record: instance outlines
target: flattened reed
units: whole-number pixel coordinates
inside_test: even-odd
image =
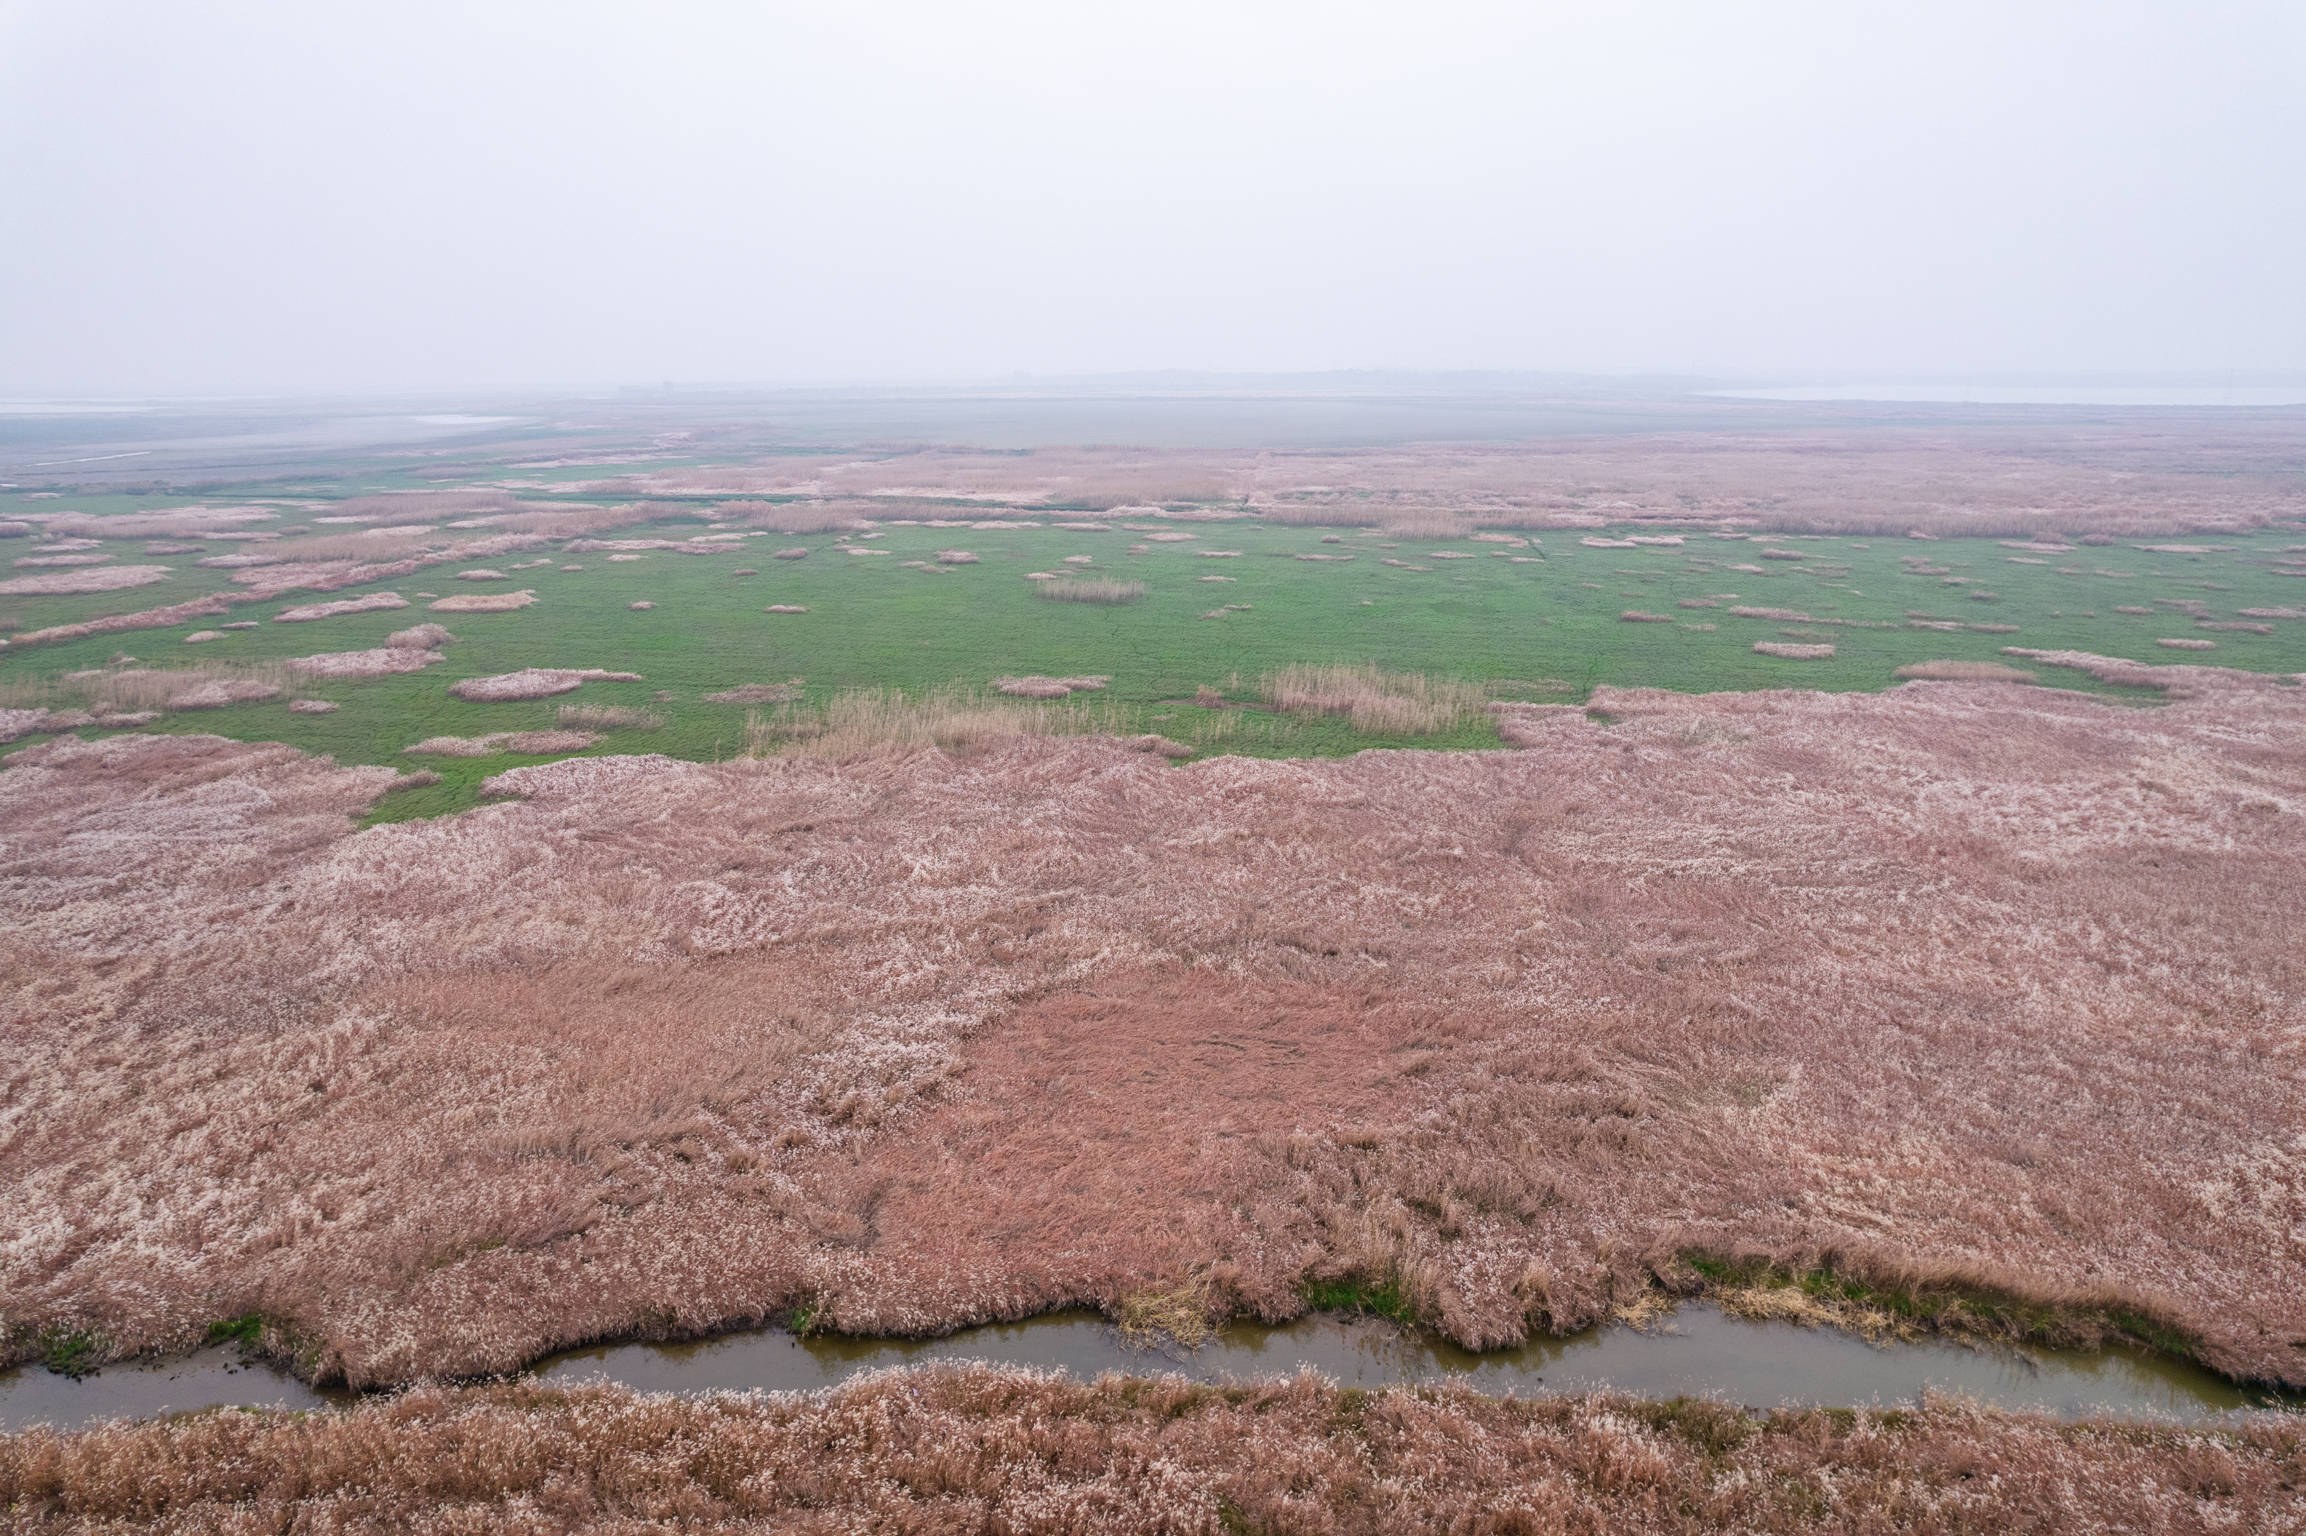
[[[512,611],[531,605],[539,599],[531,588],[513,592],[457,594],[440,598],[428,604],[432,611],[456,613],[487,613]]]

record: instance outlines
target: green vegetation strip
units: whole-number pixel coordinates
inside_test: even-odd
[[[1600,683],[1698,692],[1778,687],[1871,691],[1895,685],[1898,668],[1925,661],[2000,662],[2034,671],[2041,685],[2154,698],[2001,654],[2007,645],[2289,673],[2306,671],[2306,619],[2249,615],[2306,606],[2306,581],[2284,576],[2297,531],[2176,542],[2203,553],[2150,551],[2142,540],[2033,553],[1996,541],[1684,535],[1681,545],[1590,546],[1613,532],[1539,532],[1526,544],[1411,538],[1246,520],[1166,524],[1192,538],[1158,541],[1102,516],[1108,532],[884,525],[878,537],[763,534],[720,556],[646,550],[628,561],[545,546],[485,561],[493,569],[553,557],[498,581],[461,582],[454,564],[327,595],[300,591],[179,626],[0,652],[0,687],[18,702],[48,678],[134,655],[140,665],[253,664],[377,646],[394,630],[438,620],[458,635],[443,664],[395,677],[312,681],[291,691],[341,705],[333,714],[293,714],[279,701],[165,715],[147,729],[230,734],[440,777],[387,795],[376,818],[398,820],[470,807],[484,777],[535,757],[409,756],[419,740],[549,730],[565,704],[618,705],[662,725],[610,726],[588,751],[713,760],[745,751],[748,706],[706,697],[739,685],[804,680],[803,705],[816,709],[848,689],[985,688],[999,677],[1107,675],[1107,689],[1072,698],[1119,732],[1161,734],[1202,751],[1267,756],[1336,755],[1379,746],[1495,747],[1494,722],[1477,713],[1434,735],[1364,731],[1342,716],[1272,712],[1260,702],[1259,679],[1292,663],[1358,663],[1478,684],[1493,698],[1577,703]],[[0,631],[11,633],[176,602],[229,587],[229,574],[180,554],[167,581],[119,593],[0,598]],[[586,682],[578,693],[518,703],[465,702],[448,695],[451,681],[536,667],[638,672],[641,682]],[[1144,583],[1143,599],[1119,604],[1042,601],[1033,572]],[[384,590],[399,591],[412,606],[286,625],[270,621],[287,607]],[[431,613],[423,596],[535,590],[535,605],[504,613]],[[707,531],[696,508],[596,537],[684,538]],[[107,510],[88,498],[17,505],[0,497],[0,517],[18,510]],[[1820,660],[1756,653],[1755,644],[1834,648]],[[142,538],[103,542],[120,563],[143,563]],[[245,619],[259,624],[189,647],[185,635]],[[2209,650],[2158,648],[2163,638],[2209,641]],[[36,540],[9,540],[0,555],[30,555]],[[975,563],[938,563],[940,550],[972,552]],[[209,541],[209,554],[250,547]]]

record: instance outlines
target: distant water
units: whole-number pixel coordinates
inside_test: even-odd
[[[2271,407],[2306,405],[2306,386],[2049,386],[1871,383],[1709,391],[1709,397],[1797,402],[1857,402],[2112,406]]]

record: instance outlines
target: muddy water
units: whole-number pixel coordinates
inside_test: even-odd
[[[1761,1409],[1789,1403],[1853,1406],[1912,1404],[1927,1390],[1961,1393],[2001,1407],[2077,1416],[2091,1412],[2201,1419],[2239,1410],[2306,1406],[2300,1396],[2243,1389],[2195,1366],[2132,1352],[1992,1351],[1933,1341],[1875,1347],[1844,1333],[1735,1319],[1705,1305],[1690,1305],[1648,1330],[1613,1327],[1497,1353],[1475,1354],[1377,1322],[1314,1316],[1280,1327],[1234,1325],[1193,1352],[1133,1350],[1093,1314],[1061,1314],[921,1341],[745,1333],[691,1344],[607,1346],[555,1356],[528,1374],[555,1385],[606,1380],[643,1391],[814,1391],[866,1370],[941,1362],[978,1362],[1063,1371],[1083,1379],[1105,1372],[1176,1372],[1204,1380],[1294,1373],[1308,1367],[1343,1384],[1368,1386],[1459,1381],[1485,1393],[1522,1395],[1610,1388],[1652,1397],[1707,1393]],[[34,1369],[0,1377],[0,1432],[42,1422],[63,1426],[227,1405],[272,1405],[310,1409],[342,1404],[345,1394],[322,1394],[267,1366],[241,1366],[222,1350],[211,1350],[157,1367],[113,1367],[78,1383]]]

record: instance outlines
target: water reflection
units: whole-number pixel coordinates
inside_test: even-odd
[[[1785,1323],[1743,1321],[1700,1303],[1647,1330],[1613,1327],[1481,1355],[1374,1321],[1310,1316],[1280,1327],[1235,1324],[1193,1352],[1133,1350],[1093,1314],[1067,1314],[974,1329],[939,1340],[895,1341],[757,1333],[687,1344],[610,1346],[565,1354],[539,1366],[537,1376],[557,1382],[603,1379],[650,1391],[815,1390],[866,1369],[940,1361],[977,1361],[1058,1370],[1086,1379],[1102,1372],[1178,1372],[1202,1380],[1292,1373],[1308,1367],[1345,1384],[1369,1387],[1457,1380],[1489,1394],[1577,1391],[1605,1387],[1653,1397],[1708,1393],[1759,1408],[1795,1403],[1853,1406],[1913,1403],[1928,1389],[1970,1395],[1999,1406],[2076,1416],[2095,1411],[2197,1418],[2226,1411],[2284,1405],[2276,1395],[2241,1388],[2195,1366],[2135,1352],[1991,1351],[1934,1341],[1872,1345],[1849,1335]]]
[[[1093,1313],[1056,1314],[1017,1324],[986,1326],[932,1341],[810,1337],[769,1330],[686,1344],[625,1344],[568,1352],[528,1373],[555,1385],[604,1380],[644,1391],[816,1391],[863,1371],[943,1361],[980,1362],[1064,1372],[1083,1380],[1104,1372],[1178,1373],[1202,1380],[1290,1374],[1308,1367],[1343,1384],[1367,1387],[1459,1381],[1491,1395],[1567,1392],[1605,1387],[1651,1397],[1706,1393],[1760,1409],[1793,1403],[1864,1407],[1912,1404],[1928,1389],[1965,1394],[1997,1406],[2077,1416],[2092,1412],[2200,1419],[2235,1410],[2301,1406],[2301,1396],[2245,1389],[2186,1363],[2132,1352],[1982,1350],[1930,1340],[1877,1347],[1842,1333],[1731,1317],[1696,1303],[1649,1330],[1613,1327],[1481,1355],[1376,1321],[1310,1316],[1277,1328],[1238,1323],[1193,1352],[1136,1350]],[[0,1432],[43,1422],[63,1426],[228,1405],[322,1408],[350,1400],[343,1393],[322,1393],[266,1365],[240,1365],[224,1350],[210,1350],[160,1366],[109,1368],[79,1383],[33,1369],[0,1376]]]

